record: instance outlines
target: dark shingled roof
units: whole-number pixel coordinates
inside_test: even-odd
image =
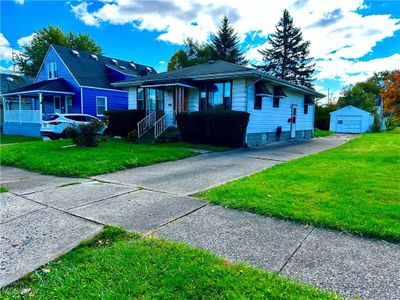
[[[57,79],[42,81],[15,89],[8,92],[6,93],[16,93],[20,92],[37,91],[42,91],[63,92],[68,92],[73,93],[72,89],[68,82],[63,79],[64,78],[60,78],[58,79]]]
[[[110,84],[115,81],[111,75],[115,73],[112,69],[118,70],[118,71],[128,75],[137,76],[147,74],[153,74],[157,73],[154,68],[139,64],[105,56],[101,55],[96,55],[97,59],[93,58],[91,53],[85,51],[75,50],[79,53],[79,57],[71,52],[73,49],[58,45],[52,45],[80,85],[85,86],[116,89]],[[130,65],[133,63],[134,66]]]
[[[0,93],[2,94],[7,93],[10,91],[25,85],[31,84],[34,80],[34,78],[26,76],[21,75],[13,74],[0,73],[1,88]]]
[[[230,79],[237,78],[256,77],[271,82],[277,86],[288,87],[302,92],[306,94],[310,94],[320,98],[326,96],[312,89],[289,82],[269,75],[259,70],[219,60],[206,63],[165,72],[145,76],[117,82],[112,85],[122,87],[146,84],[150,81],[169,79],[175,79],[179,78],[184,79],[190,79],[195,81],[219,79]]]
[[[194,78],[199,76],[226,73],[230,73],[247,71],[251,71],[252,69],[238,65],[218,60],[219,61],[211,61],[207,63],[197,65],[179,69],[160,73],[147,75],[147,76],[126,81],[133,81],[137,80],[141,81],[160,80],[164,79],[185,78]]]

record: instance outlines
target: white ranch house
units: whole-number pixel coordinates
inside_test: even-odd
[[[220,109],[249,112],[250,116],[245,142],[250,147],[277,141],[277,132],[281,131],[280,140],[300,139],[313,137],[314,114],[314,99],[326,96],[311,89],[288,82],[268,75],[258,70],[237,65],[222,61],[212,61],[208,63],[194,66],[113,83],[117,87],[123,87],[128,89],[128,109],[146,109],[148,115],[139,125],[139,136],[155,126],[155,138],[170,126],[176,126],[176,114],[180,112],[192,112],[216,108]]]

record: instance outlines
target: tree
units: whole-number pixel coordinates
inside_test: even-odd
[[[388,75],[384,81],[385,84],[381,91],[381,95],[383,100],[384,111],[394,114],[398,118],[400,118],[400,70],[398,70]]]
[[[283,16],[275,27],[276,31],[268,37],[268,41],[269,45],[264,49],[259,51],[263,58],[264,65],[258,66],[261,69],[273,76],[290,81],[297,84],[303,85],[308,87],[312,87],[313,80],[312,75],[315,69],[315,64],[312,63],[313,58],[309,57],[310,51],[309,52],[310,42],[303,40],[301,29],[294,26],[293,19],[286,8],[283,13]]]
[[[225,15],[222,20],[219,28],[216,35],[213,35],[211,39],[211,44],[213,51],[213,58],[216,60],[222,60],[236,64],[243,65],[247,63],[241,50],[240,51],[239,39],[234,29],[230,24],[228,19]]]
[[[201,44],[189,38],[184,41],[185,50],[181,49],[176,51],[172,56],[168,63],[168,70],[173,70],[207,62],[213,59],[213,50],[210,44]]]
[[[211,60],[223,60],[234,63],[241,64],[246,64],[247,62],[244,58],[244,56],[240,50],[238,37],[233,28],[229,23],[229,21],[225,16],[221,22],[221,25],[216,35],[211,35],[211,40],[204,43],[200,43],[194,40],[189,38],[184,41],[185,49],[177,50],[170,59],[168,65],[168,70],[172,70],[185,67],[192,66],[198,64],[205,63]]]
[[[351,105],[373,113],[376,111],[376,105],[378,96],[379,97],[385,81],[385,78],[391,73],[387,72],[381,72],[373,75],[373,76],[362,82],[358,82],[351,86],[344,88],[341,93],[342,95],[338,100],[337,104],[339,108]]]
[[[93,41],[87,34],[75,34],[71,32],[65,34],[58,26],[56,27],[50,25],[48,28],[43,28],[37,31],[30,43],[22,47],[23,49],[21,53],[17,55],[16,60],[19,67],[20,71],[29,76],[36,76],[50,45],[55,44],[73,48],[74,49],[88,51],[94,54],[101,54],[102,50],[100,46]]]

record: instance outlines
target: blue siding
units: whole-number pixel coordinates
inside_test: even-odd
[[[117,91],[105,90],[93,88],[83,88],[84,108],[84,113],[96,116],[96,97],[98,96],[107,97],[107,110],[124,110],[128,109],[128,93],[125,91]]]
[[[56,52],[52,46],[50,48],[44,62],[39,71],[35,82],[39,82],[41,81],[48,80],[48,70],[47,65],[52,62],[56,62],[57,64],[58,78],[63,78],[71,85],[72,89],[75,94],[73,97],[73,113],[81,113],[81,102],[80,87]],[[49,104],[46,104],[47,101],[53,102],[49,100],[46,100],[44,108],[49,107]],[[51,108],[52,113],[53,108]]]

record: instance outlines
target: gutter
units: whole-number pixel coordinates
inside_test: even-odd
[[[225,73],[219,73],[206,75],[194,76],[176,76],[168,77],[168,79],[175,79],[186,78],[198,81],[204,80],[217,79],[224,79],[236,77],[243,77],[252,76],[261,78],[269,81],[276,84],[304,93],[313,95],[319,98],[327,96],[308,88],[293,84],[284,80],[273,77],[268,75],[263,72],[256,70],[248,70],[250,71],[245,71]],[[157,80],[157,78],[148,79],[143,76],[142,80],[138,80],[122,81],[113,83],[110,85],[117,87],[128,87],[139,86],[143,83],[150,80]],[[159,80],[166,79],[164,78],[160,78]]]

